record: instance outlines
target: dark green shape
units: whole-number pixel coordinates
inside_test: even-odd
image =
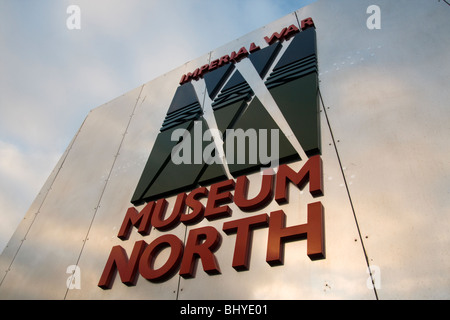
[[[131,202],[136,205],[142,204],[144,201],[144,197],[149,187],[161,173],[170,159],[171,150],[179,141],[171,141],[171,134],[176,129],[184,129],[188,130],[192,125],[194,121],[189,121],[177,126],[172,130],[164,131],[158,134],[147,162],[133,196]]]
[[[282,46],[280,42],[277,42],[267,47],[262,49],[261,49],[253,53],[249,56],[250,61],[251,61],[261,78],[264,78],[265,75],[269,68],[269,67],[275,58]]]
[[[221,108],[226,107],[231,104],[244,100],[248,101],[254,93],[239,71],[236,71],[231,77],[224,87],[215,99],[212,104],[213,110],[217,110]]]
[[[234,73],[228,81],[224,87],[221,91],[222,93],[225,92],[229,91],[231,89],[244,84],[248,85],[241,73],[238,70],[234,72]]]
[[[167,114],[170,114],[179,110],[189,105],[193,104],[198,103],[198,98],[195,92],[195,90],[191,82],[188,82],[178,87],[167,112]]]
[[[205,185],[227,179],[224,168],[221,164],[207,164],[203,162],[203,149],[212,142],[201,139],[208,126],[201,116],[203,112],[192,84],[188,83],[177,89],[162,126],[161,131],[156,140],[131,202],[135,205],[191,190],[199,185]],[[319,115],[316,40],[315,30],[311,28],[296,35],[267,80],[266,85],[291,128],[307,155],[320,154],[320,119]],[[294,148],[258,99],[254,98],[250,105],[245,109],[253,94],[252,90],[240,73],[236,71],[217,96],[212,104],[218,128],[224,135],[224,151],[232,137],[225,134],[227,129],[241,129],[245,132],[253,128],[257,134],[257,141],[253,141],[253,148],[256,144],[256,164],[249,163],[250,158],[248,152],[250,146],[245,142],[245,164],[228,163],[231,174],[235,177],[258,170],[267,164],[260,163],[259,129],[267,129],[267,154],[271,155],[272,151],[270,138],[270,130],[279,129],[279,164],[301,159]],[[189,130],[191,134],[191,163],[175,165],[171,160],[171,151],[180,142],[171,140],[172,131],[179,128]],[[249,55],[251,60],[261,77],[266,73],[268,68],[279,51],[280,44],[278,43]],[[230,75],[234,66],[230,65],[204,76],[211,99]],[[193,163],[196,140],[201,141],[202,145],[201,163],[197,164]],[[194,121],[200,117],[202,124],[202,137],[193,137]],[[237,142],[235,137],[234,155],[237,159]]]
[[[318,78],[315,72],[305,76],[273,88],[269,90],[302,147],[305,152],[308,156],[319,154],[321,149],[320,128],[319,106],[318,97]]]
[[[214,110],[214,114],[218,129],[221,131],[223,138],[227,128],[231,128],[234,123],[240,115],[242,111],[247,104],[247,101],[244,99],[227,105],[224,107]],[[228,179],[222,164],[213,163],[212,165],[205,164],[204,168],[198,183],[203,186],[209,185],[209,184],[220,181]]]
[[[214,163],[209,165],[207,164],[206,163],[203,169],[203,172],[198,182],[201,186],[206,186],[219,181],[226,180],[227,176],[224,170],[222,165]]]
[[[178,87],[172,101],[161,128],[160,131],[165,131],[173,128],[184,122],[197,119],[203,112],[194,89],[193,85],[189,82],[182,85]]]
[[[234,68],[234,64],[227,64],[213,71],[209,72],[204,75],[204,78],[207,90],[209,95],[211,99],[214,99],[217,93],[220,88],[224,83],[233,70]]]
[[[166,149],[165,150],[169,159],[156,179],[151,184],[149,188],[145,193],[144,198],[146,201],[150,201],[169,196],[174,195],[184,190],[192,189],[196,184],[197,179],[204,165],[203,162],[199,164],[194,164],[194,154],[195,150],[194,146],[196,138],[194,135],[194,121],[191,121],[191,125],[189,126],[190,138],[190,146],[191,158],[190,163],[175,164],[171,158],[171,152],[175,145],[176,144],[171,144],[170,150]],[[201,118],[197,121],[202,121],[202,136],[205,129],[208,129],[206,122]],[[202,144],[202,151],[204,147]]]
[[[171,148],[169,152],[169,160],[163,169],[143,197],[146,201],[150,201],[178,194],[178,193],[191,190],[198,186],[199,182],[205,183],[226,177],[223,170],[219,164],[213,164],[209,165],[204,162],[203,157],[203,151],[205,150],[206,146],[213,142],[209,141],[203,141],[203,134],[209,128],[203,117],[198,120],[202,122],[202,128],[201,137],[194,137],[194,125],[191,125],[189,130],[191,138],[190,145],[191,155],[191,159],[190,163],[175,164],[170,158]],[[197,164],[194,161],[195,143],[201,140],[201,163]]]
[[[310,28],[299,33],[294,37],[283,55],[274,68],[266,82],[266,85],[268,89],[281,85],[312,73],[317,73],[317,60],[316,37],[315,28]]]
[[[289,45],[285,52],[281,58],[278,62],[273,71],[276,72],[280,68],[287,66],[302,60],[313,55],[316,55],[317,50],[316,45],[316,32],[314,28],[311,28],[296,34]]]
[[[242,100],[231,104],[226,107],[215,110],[214,113],[218,129],[222,132],[222,135],[224,135],[227,128],[231,128],[234,123],[237,119],[244,108],[247,104],[246,100]]]
[[[257,134],[257,142],[253,141],[256,145],[257,156],[254,164],[250,163],[251,159],[248,152],[250,140],[246,138],[245,159],[245,164],[237,164],[238,139],[229,135],[226,136],[224,146],[225,152],[227,152],[227,145],[233,137],[234,141],[234,155],[233,164],[229,163],[231,162],[230,155],[227,155],[228,167],[231,174],[235,177],[258,170],[262,167],[270,165],[261,163],[259,155],[260,155],[259,144],[260,138],[259,134],[261,129],[267,129],[267,154],[271,156],[272,152],[271,144],[274,143],[271,139],[271,130],[275,129],[279,130],[279,164],[301,159],[298,154],[275,122],[259,100],[259,99],[255,97],[246,110],[233,126],[233,130],[242,129],[245,133],[249,129],[254,129]]]
[[[309,57],[279,69],[271,74],[266,83],[267,88],[270,89],[277,86],[282,85],[288,82],[307,75],[311,73],[317,72],[317,60],[314,54]]]

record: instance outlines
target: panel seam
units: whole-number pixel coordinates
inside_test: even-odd
[[[53,185],[57,178],[72,148],[75,143],[78,136],[83,127],[87,117],[86,117],[76,134],[71,143],[64,153],[66,153],[53,179],[50,184],[50,185],[45,194],[36,212],[35,212],[31,222],[28,228],[25,233],[25,234],[10,263],[0,283],[0,287],[1,287],[9,272],[22,246],[38,215],[47,198],[47,197],[51,190]]]
[[[333,133],[329,119],[326,110],[321,92],[319,87],[318,92],[320,100],[330,133],[333,144],[339,165],[341,173],[343,178],[346,191],[350,204],[353,216],[362,248],[372,283],[373,284],[375,283],[369,261],[368,255],[364,244],[356,214],[356,213],[350,192],[344,171],[339,153]],[[373,285],[374,295],[375,293],[376,300],[379,300],[377,292],[375,285]]]
[[[129,127],[141,96],[142,91],[145,85],[142,85],[134,106],[129,119],[118,148],[116,153],[107,178],[106,177],[106,182],[101,193],[94,213],[90,223],[79,254],[75,265],[78,266],[82,254],[87,241],[89,238],[90,231],[94,222],[97,213],[101,203],[102,199],[107,187],[112,173],[114,168],[124,140]],[[69,291],[69,288],[67,288],[63,300],[66,300],[67,295]]]

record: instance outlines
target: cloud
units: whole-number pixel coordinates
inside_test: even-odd
[[[0,251],[12,235],[14,228],[21,220],[32,200],[38,193],[43,183],[56,163],[60,153],[55,152],[51,154],[40,152],[27,152],[19,149],[17,146],[0,141],[0,214],[0,245]]]

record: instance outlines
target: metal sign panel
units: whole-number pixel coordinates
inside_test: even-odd
[[[446,4],[418,1],[377,1],[382,13],[381,29],[371,27],[370,1],[345,0],[338,3],[322,0],[293,13],[184,65],[93,110],[86,119],[0,257],[0,299],[377,299],[449,298],[447,272],[450,261],[445,253],[448,247],[448,221],[443,214],[449,207],[446,185],[449,174],[446,140],[450,133],[446,122],[449,97],[443,80],[450,72],[446,56],[450,42],[444,31],[449,23]],[[246,199],[256,198],[265,185],[266,174],[228,166],[219,180],[212,172],[202,180],[197,172],[193,183],[189,182],[186,189],[173,188],[171,179],[188,179],[156,167],[158,174],[148,180],[142,178],[162,133],[201,116],[209,127],[228,128],[231,122],[242,128],[261,126],[280,129],[286,139],[281,151],[298,157],[286,157],[288,167],[298,173],[320,158],[322,183],[320,195],[311,191],[313,172],[298,187],[290,182],[285,203],[272,198],[250,209],[241,206],[237,180],[244,171],[247,184]],[[222,182],[231,194],[218,201],[218,206],[229,210],[215,219],[202,218],[189,224],[179,223],[166,230],[155,225],[145,232],[133,226],[129,235],[118,238],[129,208],[145,213],[146,201],[167,199],[167,216],[177,206],[178,194],[192,192],[201,180],[209,193]],[[98,287],[111,253],[118,246],[124,249],[129,263],[137,257],[149,264],[137,264],[136,278],[124,282],[124,269],[113,276],[109,290]],[[305,124],[321,131],[309,141],[301,139],[303,125],[295,126],[296,112],[288,103],[307,103],[294,94],[311,94],[310,84],[317,80],[318,90],[311,95],[317,104]],[[303,235],[300,226],[311,224],[313,212],[323,212],[324,243],[320,258],[308,256],[311,234]],[[276,225],[284,216],[286,231],[293,233],[283,240],[284,257],[281,264],[269,259],[269,239],[276,238]],[[291,54],[297,40],[312,33],[316,35],[317,63],[303,44]],[[200,256],[187,272],[177,256],[179,242],[184,255]],[[203,243],[191,244],[201,230],[211,251],[195,252]],[[167,272],[164,278],[146,279],[165,268],[175,256],[176,268]],[[221,58],[234,53],[243,57],[216,70]],[[160,190],[152,195],[149,188],[158,175],[166,182],[153,184]],[[302,20],[312,17],[316,29],[302,28]],[[292,25],[300,31],[282,39]],[[208,208],[209,197],[200,197],[197,202]],[[279,179],[283,171],[279,165],[273,179]],[[144,181],[140,195],[135,195],[140,180]],[[253,222],[246,230],[236,224]],[[187,93],[176,94],[179,89],[190,86]],[[212,252],[215,261],[207,261]]]

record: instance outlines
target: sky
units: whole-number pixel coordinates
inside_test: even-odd
[[[137,0],[0,0],[0,253],[4,249],[15,230],[63,153],[91,110],[216,48],[263,26],[315,1],[310,0]],[[79,12],[72,11],[72,5],[78,6]]]

